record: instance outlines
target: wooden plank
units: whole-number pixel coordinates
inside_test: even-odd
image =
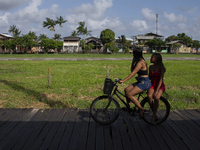
[[[190,149],[196,149],[197,147],[193,144],[192,143],[192,142],[187,136],[184,132],[183,133],[179,127],[179,125],[176,125],[173,120],[173,114],[172,112],[169,116],[170,120],[169,118],[167,122],[176,133],[179,137],[177,138],[182,139],[182,142],[184,142],[186,146]]]
[[[9,109],[9,110],[5,112],[5,113],[0,116],[0,120],[1,120],[0,125],[1,129],[0,127],[0,133],[3,129],[4,130],[1,126],[5,123],[11,118],[15,115],[21,110],[19,109]]]
[[[4,108],[0,108],[0,117],[8,111],[8,109]],[[1,120],[1,119],[0,118],[0,120]]]
[[[188,150],[188,147],[187,146],[177,134],[178,133],[174,132],[173,128],[170,126],[168,122],[172,121],[169,119],[169,116],[168,118],[164,123],[163,121],[162,125],[167,133],[169,137],[170,136],[173,142],[177,145],[176,146],[175,148],[178,147],[178,149],[184,150]],[[170,143],[171,140],[169,139],[167,139],[169,142],[167,142],[168,145],[172,147],[173,145],[173,143]],[[172,111],[170,114],[170,116],[172,112],[173,113]]]
[[[200,147],[200,142],[197,137],[195,137],[193,132],[190,129],[191,125],[189,128],[186,127],[187,125],[186,121],[178,115],[175,113],[173,113],[170,117],[171,119],[179,128],[185,135],[184,137],[185,139],[183,140],[187,141],[189,147],[190,146],[191,148],[195,148],[196,146],[196,148]],[[182,132],[181,135],[183,135]]]
[[[0,131],[1,135],[0,133],[0,140],[2,140],[2,138],[8,134],[13,128],[15,128],[16,125],[22,120],[24,116],[28,113],[26,109],[21,109],[16,115],[7,122],[1,127],[2,131]],[[27,110],[30,111],[30,110],[31,109]]]
[[[149,128],[150,128],[151,125],[150,125],[146,123],[145,123],[143,119],[139,119],[139,117],[136,117],[137,120],[140,126],[141,130],[142,130],[147,141],[151,149],[156,149],[157,150],[161,149],[158,144],[151,132]]]
[[[199,111],[193,110],[185,110],[194,117],[193,120],[196,124],[200,125],[200,115]]]
[[[87,139],[88,134],[89,130],[88,125],[89,127],[89,109],[85,109],[83,110],[84,114],[82,120],[83,124],[82,122],[82,125],[79,138],[78,145],[77,149],[80,150],[84,150],[86,149]]]
[[[140,144],[142,148],[142,149],[146,150],[150,150],[151,149],[149,144],[148,143],[148,142],[143,132],[143,130],[142,130],[138,121],[138,120],[135,118],[139,116],[134,116],[136,117],[130,117],[131,122],[133,127],[138,139],[139,139]]]
[[[95,145],[96,133],[96,123],[92,118],[90,115],[89,123],[89,127],[88,138],[87,142],[86,149],[89,150],[95,149]]]
[[[83,122],[82,121],[84,112],[82,111],[84,110],[79,110],[77,114],[77,117],[74,128],[72,135],[70,139],[68,149],[72,150],[76,150],[78,146],[79,136],[81,131],[81,127]]]
[[[111,132],[113,144],[114,150],[119,150],[123,149],[123,146],[120,135],[118,124],[117,121],[118,123],[118,119],[120,119],[119,117],[116,121],[111,124]]]
[[[30,149],[35,141],[36,141],[38,136],[42,130],[49,119],[54,112],[56,110],[52,110],[48,109],[44,111],[39,119],[40,120],[35,122],[39,123],[34,127],[32,128],[35,129],[30,131],[33,131],[26,136],[29,136],[27,140],[22,149]]]
[[[77,109],[72,109],[71,116],[69,120],[69,122],[63,136],[61,140],[61,142],[59,146],[59,149],[67,149],[68,147],[71,136],[74,129],[74,127],[76,119]]]
[[[50,148],[49,146],[49,150],[54,150],[58,149],[60,143],[64,133],[66,129],[69,122],[69,120],[71,116],[71,109],[67,109],[64,115],[61,123],[55,136],[52,142],[51,143]]]
[[[104,140],[103,129],[103,125],[102,125],[98,123],[96,125],[96,148],[94,149],[99,150],[105,149],[104,148]],[[98,118],[101,119],[103,118]],[[97,113],[98,115],[98,112]]]
[[[141,145],[140,144],[139,139],[137,137],[133,127],[132,126],[131,122],[129,118],[133,117],[135,116],[130,116],[128,112],[124,111],[121,111],[121,113],[123,117],[123,119],[127,127],[129,137],[131,140],[131,144],[134,149],[142,149]]]
[[[27,114],[27,116],[25,113],[25,117],[21,119],[23,120],[19,122],[20,123],[16,125],[13,129],[14,130],[12,130],[1,140],[0,144],[0,148],[1,150],[4,146],[5,145],[9,142],[14,135],[18,133],[20,129],[24,127],[25,125],[29,120],[36,112],[35,110],[31,109],[27,109],[25,110]],[[12,145],[10,144],[9,144],[9,147]],[[9,149],[9,148],[5,148],[5,149]]]
[[[121,112],[118,120],[117,118],[117,122],[120,134],[120,137],[124,137],[122,138],[121,139],[123,147],[123,149],[132,149],[131,142],[127,132],[127,127],[124,123],[123,116],[122,117]]]
[[[3,149],[7,150],[10,149],[21,149],[21,148],[23,144],[21,145],[18,143],[25,143],[26,139],[27,141],[27,136],[24,136],[24,138],[21,137],[25,134],[28,134],[34,126],[35,125],[34,122],[35,119],[38,118],[41,112],[41,110],[34,109],[33,111],[37,111],[36,112],[32,118],[30,119],[28,123],[26,123],[24,127],[20,129],[18,133],[10,139],[8,143],[5,145]]]
[[[53,113],[50,118],[41,131],[37,138],[33,144],[31,148],[32,150],[37,149],[39,149],[42,145],[46,138],[49,132],[50,134],[51,130],[52,125],[53,127],[54,122],[58,116],[60,112],[60,110],[56,109],[54,109],[50,111],[53,111]]]
[[[190,119],[191,115],[185,111],[183,110],[175,110],[174,112],[180,116],[184,119],[184,122],[183,122],[187,129],[191,131],[196,137],[197,138],[199,139],[200,131],[200,126],[198,125]]]
[[[46,137],[45,137],[41,146],[40,149],[48,149],[51,143],[52,142],[55,135],[57,131],[58,130],[62,120],[63,116],[65,113],[66,109],[56,109],[56,113],[57,111],[58,113],[57,117],[55,113],[54,112],[54,116],[56,116],[56,118],[53,118],[53,117],[48,121],[52,122],[53,122],[53,124],[51,128]],[[46,127],[47,126],[43,127],[46,128]],[[51,120],[52,118],[52,121]]]

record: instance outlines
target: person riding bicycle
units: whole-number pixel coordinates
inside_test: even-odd
[[[137,82],[130,85],[124,89],[126,97],[127,97],[126,101],[130,108],[130,101],[131,101],[138,107],[139,111],[139,118],[141,119],[145,110],[140,104],[136,97],[134,96],[140,93],[149,89],[151,85],[151,83],[148,76],[148,68],[144,58],[143,59],[142,50],[139,48],[135,48],[133,51],[133,59],[131,67],[131,74],[130,74],[123,80],[119,80],[119,83],[121,83],[125,82],[130,79],[137,74],[138,74],[138,77],[136,77],[137,81]],[[128,108],[123,108],[126,109]]]
[[[149,77],[151,81],[151,86],[149,90],[148,91],[148,101],[150,105],[153,112],[152,121],[153,124],[157,118],[158,119],[156,115],[159,104],[159,100],[161,96],[165,91],[165,85],[163,81],[164,75],[164,74],[166,70],[163,64],[162,60],[162,56],[158,53],[153,53],[151,57],[150,62],[154,64],[149,67]],[[152,100],[154,97],[154,103]]]

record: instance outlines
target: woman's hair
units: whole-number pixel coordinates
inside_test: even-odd
[[[161,54],[157,53],[153,53],[152,56],[154,56],[156,59],[157,63],[159,66],[164,68],[164,70],[166,70],[162,61],[162,57]]]
[[[131,72],[132,72],[137,64],[141,59],[141,57],[144,61],[145,59],[143,57],[143,53],[141,49],[142,48],[137,47],[133,50],[133,54],[134,58],[131,66]]]
[[[136,48],[133,50],[133,54],[135,61],[136,59],[136,62],[140,61],[141,58],[144,59],[143,56],[142,50],[140,48]]]

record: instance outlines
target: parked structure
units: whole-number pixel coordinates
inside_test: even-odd
[[[63,40],[63,50],[60,52],[69,53],[80,52],[81,51],[80,44],[80,40],[81,38],[80,37],[72,36],[67,36],[69,37],[64,37]]]

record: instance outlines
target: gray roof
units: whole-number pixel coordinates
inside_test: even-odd
[[[172,41],[165,44],[169,44],[170,46],[170,44],[181,43],[186,44],[180,40],[175,40],[177,41]]]
[[[13,36],[3,33],[0,33],[0,37],[1,36],[8,38],[13,38]]]
[[[63,40],[76,40],[78,41],[82,38],[74,36],[73,36],[69,36],[67,37],[63,37]]]

